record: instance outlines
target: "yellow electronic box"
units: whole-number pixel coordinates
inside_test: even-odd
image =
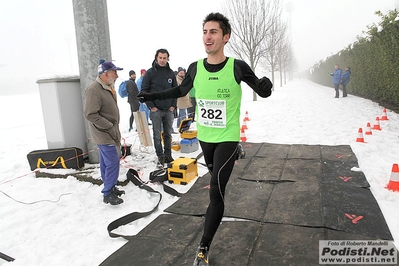
[[[197,130],[189,130],[192,122],[192,118],[186,118],[182,120],[179,127],[179,131],[181,138],[189,139],[196,138],[197,136]]]
[[[169,183],[174,183],[178,184],[185,185],[187,184],[198,176],[198,169],[197,160],[194,158],[192,158],[181,157],[176,159],[172,162],[168,164],[168,177]]]

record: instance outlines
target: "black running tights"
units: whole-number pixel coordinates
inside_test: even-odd
[[[218,228],[224,213],[224,201],[225,189],[233,169],[236,158],[237,148],[237,142],[208,143],[200,141],[201,146],[206,164],[211,175],[209,197],[210,195],[210,203],[207,209],[205,218],[204,231],[200,244],[209,247]]]

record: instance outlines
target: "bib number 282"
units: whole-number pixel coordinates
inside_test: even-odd
[[[222,110],[218,109],[214,109],[208,108],[210,109],[202,108],[201,109],[201,117],[207,120],[220,119],[218,120],[223,119],[222,116]]]
[[[225,128],[226,124],[226,102],[223,100],[204,100],[200,99],[198,103],[199,107],[199,113],[200,113],[198,117],[199,119],[199,124],[206,127],[221,128]]]

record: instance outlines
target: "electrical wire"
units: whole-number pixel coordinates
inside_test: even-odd
[[[16,202],[23,204],[30,205],[36,204],[42,202],[46,202],[55,203],[59,202],[61,197],[66,195],[73,194],[71,193],[65,193],[60,195],[56,201],[49,200],[45,199],[46,200],[40,200],[32,202],[23,202],[16,199],[12,197],[6,193],[0,190],[1,194],[2,193],[9,198],[15,201]]]

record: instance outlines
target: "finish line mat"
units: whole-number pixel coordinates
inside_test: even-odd
[[[268,223],[264,224],[252,221],[229,221],[221,223],[213,241],[209,257],[210,265],[216,266],[221,265],[237,266],[248,265],[254,266],[265,265],[319,265],[318,256],[319,240],[375,240],[375,238],[363,235],[341,232],[324,228],[320,228]],[[204,220],[200,217],[169,214],[163,214],[158,217],[137,235],[133,237],[123,246],[100,264],[100,266],[163,265],[192,265],[197,247],[200,240]]]
[[[369,189],[369,185],[363,173],[359,171],[357,159],[350,146],[296,145],[285,145],[262,143],[243,143],[247,158],[238,160],[226,189],[225,217],[240,218],[236,221],[222,222],[213,242],[210,254],[210,265],[299,265],[318,265],[318,240],[374,240],[378,239],[393,240],[378,204]],[[164,212],[170,213],[161,215],[117,251],[104,261],[101,265],[191,265],[202,233],[205,212],[209,202],[209,186],[210,174],[198,178],[192,188]]]

